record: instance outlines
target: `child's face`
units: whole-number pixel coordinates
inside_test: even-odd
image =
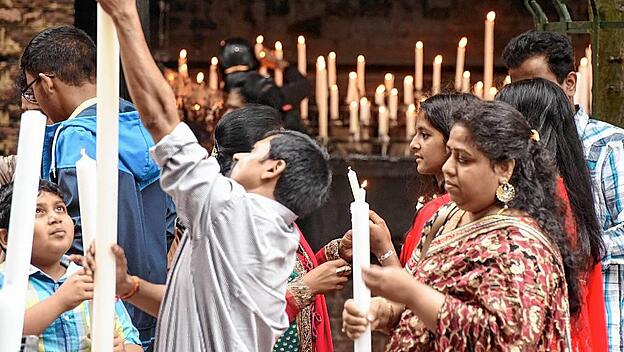
[[[74,227],[73,222],[67,211],[66,205],[58,195],[47,192],[41,192],[37,199],[36,214],[35,218],[32,257],[31,261],[33,265],[50,265],[58,261],[70,248],[74,237]]]

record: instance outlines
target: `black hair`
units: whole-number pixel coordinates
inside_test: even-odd
[[[451,128],[454,123],[454,115],[469,108],[470,104],[481,100],[474,95],[467,93],[452,92],[437,94],[429,97],[419,105],[423,114],[419,115],[424,118],[438,131],[443,135],[445,143],[448,140]],[[439,184],[434,176],[420,175],[419,193],[427,199],[437,195],[445,193],[443,184]]]
[[[492,166],[510,160],[515,160],[515,167],[509,183],[515,187],[517,196],[509,203],[509,207],[525,213],[537,222],[543,232],[558,249],[562,257],[568,289],[570,312],[576,315],[580,308],[580,298],[577,256],[571,247],[570,238],[564,230],[562,222],[563,216],[562,205],[556,194],[556,168],[551,155],[542,144],[531,139],[531,128],[524,117],[510,105],[497,101],[481,103],[472,111],[459,117],[456,123],[468,129],[476,146],[492,162]]]
[[[30,41],[24,50],[20,60],[20,66],[23,72],[27,72],[36,77],[40,73],[52,74],[63,82],[73,86],[78,86],[87,82],[95,84],[96,76],[96,47],[93,41],[83,30],[70,26],[62,26],[43,30]]]
[[[0,188],[0,229],[8,229],[9,227],[11,207],[14,186],[13,182],[12,182]],[[43,192],[47,192],[56,195],[64,201],[64,198],[58,186],[51,182],[45,180],[41,180],[40,179],[38,189],[40,195]]]
[[[502,55],[503,60],[507,68],[511,69],[519,67],[527,59],[537,56],[543,56],[547,61],[549,70],[557,77],[557,81],[562,84],[569,73],[575,71],[574,60],[574,52],[570,41],[565,35],[554,32],[531,30],[511,39],[504,49]]]
[[[233,158],[234,154],[244,152],[250,152],[253,148],[254,144],[263,138],[269,132],[281,128],[281,114],[276,110],[268,106],[253,104],[249,104],[242,108],[234,110],[226,114],[217,124],[215,128],[215,143],[216,157],[220,165],[222,174],[227,175],[230,173],[233,163]]]
[[[266,137],[275,136],[270,142],[270,149],[267,159],[274,160],[285,160],[286,168],[278,179],[274,195],[276,200],[301,217],[309,214],[321,206],[328,199],[328,193],[332,178],[332,174],[329,165],[329,157],[326,151],[308,136],[300,132],[288,130],[281,130],[268,133]]]
[[[541,78],[536,78],[514,82],[502,88],[495,98],[511,105],[524,115],[530,125],[539,132],[542,142],[555,158],[559,173],[563,180],[573,214],[578,234],[579,246],[585,260],[584,267],[587,271],[591,270],[595,264],[600,261],[604,247],[601,235],[601,229],[597,219],[592,190],[591,178],[584,159],[583,147],[576,128],[574,117],[575,113],[564,91],[557,84]]]

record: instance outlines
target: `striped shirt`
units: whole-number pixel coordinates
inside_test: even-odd
[[[38,348],[39,352],[74,352],[91,351],[90,342],[86,339],[89,331],[89,320],[88,300],[73,309],[64,312],[47,327],[39,337]],[[26,309],[30,308],[53,295],[68,278],[82,268],[69,261],[66,273],[57,281],[52,278],[37,268],[31,265],[29,269],[29,278],[26,296]],[[115,330],[126,343],[140,345],[138,332],[132,324],[129,316],[121,301],[117,301],[115,305],[116,316],[115,321]],[[0,288],[2,288],[4,280],[4,262],[0,267]]]
[[[624,203],[624,129],[612,125],[601,121],[591,119],[583,109],[579,108],[575,117],[577,130],[584,146],[585,157],[592,179],[594,199],[596,206],[598,218],[603,230],[602,235],[606,250],[602,262],[603,268],[605,301],[610,351],[624,352]]]

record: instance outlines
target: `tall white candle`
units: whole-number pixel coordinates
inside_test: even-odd
[[[470,90],[470,75],[471,77],[470,71],[464,71],[463,75],[461,91],[465,93],[468,93]]]
[[[218,90],[218,74],[217,70],[218,66],[218,58],[216,57],[212,57],[211,62],[209,73],[209,89],[214,90]]]
[[[384,76],[384,82],[385,90],[389,95],[394,87],[394,75],[390,73],[386,73]]]
[[[96,179],[96,162],[86,154],[85,149],[81,149],[81,157],[76,163],[76,169],[78,188],[78,192],[82,229],[82,238],[84,255],[95,237],[96,225],[96,218],[95,220],[97,206],[96,197],[97,188]]]
[[[389,104],[389,111],[390,119],[394,121],[397,121],[398,115],[398,89],[394,88],[393,88],[390,93],[388,106]]]
[[[437,55],[434,60],[433,65],[432,89],[432,94],[435,94],[434,95],[439,93],[441,89],[441,67],[443,60],[443,59],[442,55]]]
[[[254,46],[254,51],[256,55],[257,58],[261,58],[265,56],[266,54],[264,51],[264,38],[261,34],[256,37],[256,42]],[[258,69],[258,71],[261,75],[266,76],[267,76],[268,72],[267,68],[265,66],[261,65]]]
[[[360,97],[362,97],[366,96],[365,81],[365,69],[366,61],[364,56],[360,54],[357,58],[357,89]]]
[[[283,86],[283,71],[279,65],[274,69],[274,77],[276,85],[280,87]],[[281,42],[276,40],[275,45],[275,57],[280,63],[283,59],[283,47]]]
[[[485,99],[490,100],[494,97],[489,97],[489,91],[492,86],[493,82],[494,51],[494,36],[495,12],[493,11],[489,11],[486,17],[485,24],[484,47],[484,70],[483,79]]]
[[[403,90],[404,104],[406,105],[413,104],[414,102],[414,81],[413,76],[409,75],[407,75],[404,79]]]
[[[593,99],[592,95],[593,89],[593,75],[592,52],[591,43],[585,51],[588,62],[587,67],[587,83],[588,105],[588,109],[587,111],[591,116],[592,112],[592,103]]]
[[[354,198],[354,202],[357,199],[359,193],[360,185],[357,176],[356,172],[349,166],[347,175],[351,191]]]
[[[319,118],[319,137],[324,140],[328,138],[328,97],[327,76],[326,63],[323,57],[319,56],[317,60],[317,80],[318,84],[317,103]]]
[[[384,106],[380,106],[379,108],[378,119],[378,135],[380,139],[384,140],[388,139],[389,129],[389,116],[388,109]]]
[[[302,75],[307,76],[307,68],[306,45],[304,36],[298,36],[297,52],[297,56],[298,70]],[[307,120],[309,113],[308,109],[309,107],[309,102],[307,97],[301,101],[300,108],[300,115],[303,120]]]
[[[370,240],[369,217],[369,206],[365,199],[365,189],[361,187],[355,201],[350,205],[351,213],[353,237],[353,279],[354,301],[359,311],[364,312],[368,312],[371,299],[371,292],[365,284],[362,277],[362,268],[370,268]],[[371,339],[371,331],[370,324],[368,324],[364,333],[361,334],[359,338],[354,341],[354,352],[369,352],[372,350]]]
[[[356,141],[359,140],[360,127],[359,110],[359,103],[354,101],[349,104],[349,131]],[[361,99],[366,99],[365,97]]]
[[[385,86],[382,84],[376,88],[375,95],[375,104],[380,105],[385,105]]]
[[[350,72],[348,78],[349,78],[346,99],[346,103],[349,104],[353,101],[358,101],[357,80],[357,73],[355,72]]]
[[[424,61],[423,57],[424,46],[422,42],[418,41],[415,46],[415,87],[416,91],[421,92],[423,89],[423,69]]]
[[[478,97],[483,99],[483,95],[484,85],[482,81],[479,81],[474,85],[473,90],[473,94]]]
[[[328,84],[330,87],[337,84],[336,81],[336,53],[332,51],[328,55],[327,60],[328,80]]]
[[[416,133],[416,109],[414,104],[410,104],[407,109],[406,114],[406,139],[411,140],[414,136]]]
[[[115,258],[110,248],[117,241],[118,177],[118,143],[119,137],[118,126],[119,86],[119,47],[115,27],[111,18],[102,9],[98,3],[97,44],[97,128],[96,153],[97,167],[96,178],[98,187],[96,194],[98,205],[96,216],[96,228],[95,241],[97,249],[96,256],[98,267],[94,282],[93,323],[91,334],[93,352],[108,352],[112,350],[113,344],[114,310],[115,287],[111,283],[115,282]],[[99,228],[97,224],[102,224]]]
[[[578,101],[580,106],[587,112],[589,111],[589,82],[588,78],[589,74],[588,72],[589,68],[588,65],[589,61],[586,57],[582,57],[580,61],[579,70],[581,79],[579,81],[577,90],[579,91],[579,99]]]
[[[370,125],[371,108],[371,104],[370,103],[366,97],[362,97],[359,102],[360,104],[359,110],[360,108],[360,122],[366,126]]]
[[[330,119],[335,120],[339,119],[339,93],[338,86],[335,84],[330,87]]]
[[[14,179],[14,183],[6,258],[3,287],[0,291],[0,351],[20,351],[25,305],[25,300],[28,283],[28,270],[31,257],[36,207],[45,127],[47,118],[40,111],[32,110],[22,113],[18,140],[17,161]]]
[[[180,75],[184,77],[188,77],[188,70],[187,57],[188,53],[186,49],[182,49],[179,54],[178,63],[178,71]]]
[[[464,67],[466,47],[468,41],[466,37],[462,37],[458,43],[456,63],[455,84],[455,88],[458,92],[462,87],[462,82]]]

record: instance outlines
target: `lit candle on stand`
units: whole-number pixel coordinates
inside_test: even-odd
[[[115,283],[116,271],[115,258],[110,247],[117,242],[118,176],[118,146],[119,134],[118,130],[119,80],[120,75],[119,58],[119,44],[117,39],[116,30],[112,20],[102,9],[98,3],[97,54],[97,95],[96,158],[97,162],[96,177],[97,190],[96,195],[98,206],[96,212],[96,228],[95,241],[97,249],[96,254],[96,261],[99,266],[94,278],[93,323],[91,330],[92,352],[110,352],[113,347],[113,340],[115,288],[111,283]]]
[[[371,109],[371,105],[367,98],[365,97],[364,97],[360,99],[360,122],[366,126],[369,126],[370,124]]]
[[[387,93],[391,93],[391,92],[394,87],[394,76],[390,73],[386,73],[384,76],[384,83],[385,89]]]
[[[350,72],[349,75],[347,94],[346,99],[346,103],[349,104],[353,101],[358,101],[357,82],[357,73],[355,72]]]
[[[184,77],[188,77],[188,72],[187,57],[188,53],[186,49],[182,49],[179,54],[178,63],[178,71],[180,75]]]
[[[277,66],[274,71],[274,78],[276,85],[280,87],[283,86],[283,71],[280,65],[283,59],[283,47],[281,42],[276,40],[275,45],[275,57],[277,61],[278,61]]]
[[[199,72],[196,77],[196,81],[198,85],[202,85],[204,81],[205,76],[203,72]]]
[[[405,105],[409,105],[414,103],[414,80],[412,76],[411,75],[407,75],[404,79],[404,103]]]
[[[385,86],[382,84],[376,88],[375,95],[375,104],[381,106],[381,105],[385,105]]]
[[[465,93],[468,93],[470,90],[470,75],[471,77],[470,71],[464,71],[463,75],[461,91]]]
[[[457,50],[456,66],[455,81],[455,88],[458,92],[462,87],[462,82],[464,67],[466,47],[468,41],[466,37],[462,37],[459,42]]]
[[[494,51],[494,36],[495,12],[490,10],[486,17],[485,25],[484,48],[484,70],[483,79],[485,99],[490,100],[494,98],[489,96],[489,91],[492,86],[493,80]]]
[[[306,45],[304,36],[299,35],[298,39],[297,48],[297,58],[298,70],[303,76],[307,76],[307,68]],[[309,102],[307,97],[301,101],[300,108],[300,115],[302,120],[307,120],[309,113],[308,109],[309,107]]]
[[[13,195],[10,208],[11,213],[8,230],[9,234],[7,246],[3,287],[0,291],[0,351],[21,351],[20,347],[23,329],[23,323],[27,294],[30,258],[31,258],[36,209],[44,136],[47,118],[39,110],[31,110],[22,113],[19,131],[16,169],[14,174]]]
[[[441,67],[443,59],[442,55],[437,55],[434,60],[433,65],[432,87],[432,94],[435,94],[434,95],[439,93],[441,89]]]
[[[336,53],[331,51],[328,55],[327,59],[328,79],[328,84],[330,87],[337,84],[336,81]]]
[[[362,54],[357,57],[357,87],[360,98],[366,96],[365,83],[365,65],[366,63],[365,58]]]
[[[328,137],[328,95],[327,76],[326,63],[323,56],[319,56],[317,59],[317,105],[319,117],[319,137],[325,141]]]
[[[406,114],[406,138],[407,140],[411,140],[414,136],[416,133],[416,109],[414,104],[410,104],[407,109]]]
[[[482,81],[479,81],[474,85],[473,90],[473,94],[478,97],[482,99],[483,99],[483,93],[484,85]]]
[[[217,72],[218,64],[218,58],[216,57],[212,57],[209,72],[209,89],[214,90],[218,90],[218,70]]]
[[[349,118],[349,132],[353,137],[355,141],[359,141],[360,127],[360,123],[358,107],[359,107],[359,103],[355,101],[349,104],[349,109],[350,113]],[[361,99],[366,99],[365,97]]]
[[[339,118],[339,93],[338,86],[335,84],[330,86],[330,118],[333,120],[338,120]]]
[[[386,140],[390,137],[388,135],[389,129],[389,118],[388,109],[384,106],[380,106],[379,108],[378,125],[378,135],[381,140]]]
[[[423,69],[424,61],[423,56],[424,46],[422,42],[418,41],[415,46],[415,90],[420,93],[423,89]]]
[[[398,89],[394,88],[391,91],[389,98],[389,111],[390,119],[395,122],[397,121],[398,115]]]

